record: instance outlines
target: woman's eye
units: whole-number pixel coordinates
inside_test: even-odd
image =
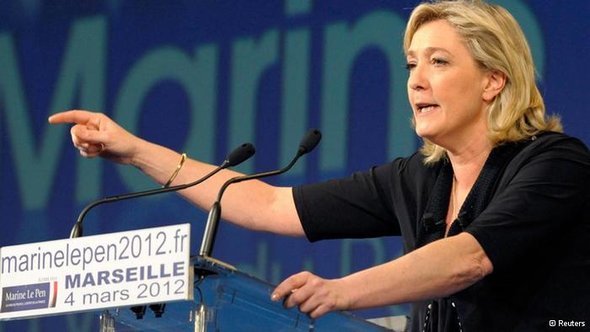
[[[443,65],[448,64],[448,60],[447,62],[445,59],[439,58],[432,58],[431,61],[432,64],[437,65]]]
[[[416,67],[416,64],[414,63],[407,63],[405,66],[405,68],[409,71],[410,71]]]

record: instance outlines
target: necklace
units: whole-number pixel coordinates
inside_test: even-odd
[[[455,176],[453,174],[452,189],[451,195],[452,205],[452,212],[451,219],[455,221],[458,211],[458,207],[457,188],[457,181]]]
[[[456,191],[457,183],[456,178],[453,174],[453,177],[451,191],[450,203],[451,205],[451,214],[450,219],[447,224],[446,226],[445,237],[449,230],[450,230],[451,226],[455,220],[456,220],[458,211],[457,212],[458,207],[458,203]]]

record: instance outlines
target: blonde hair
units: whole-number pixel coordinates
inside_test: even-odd
[[[493,146],[526,139],[545,131],[562,131],[560,119],[555,116],[546,116],[544,102],[535,80],[535,70],[531,52],[525,37],[519,25],[510,13],[502,7],[488,4],[478,0],[460,0],[450,1],[447,0],[421,4],[414,9],[409,19],[404,36],[404,51],[407,52],[414,35],[423,24],[442,19],[450,23],[464,40],[469,51],[477,63],[484,69],[502,72],[507,77],[504,88],[488,107],[488,136]],[[447,150],[425,139],[421,151],[425,156],[425,163],[433,163],[445,157]]]

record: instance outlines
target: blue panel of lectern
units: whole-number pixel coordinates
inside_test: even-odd
[[[390,331],[385,328],[371,323],[346,312],[333,312],[314,320],[295,308],[287,309],[279,302],[270,301],[270,294],[275,286],[239,271],[229,265],[211,258],[198,256],[193,258],[195,271],[194,284],[194,301],[184,301],[129,308],[110,309],[102,312],[100,322],[102,331],[269,331]]]

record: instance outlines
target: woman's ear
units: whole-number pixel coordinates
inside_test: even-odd
[[[487,103],[493,101],[496,96],[501,92],[505,85],[507,78],[503,72],[495,70],[487,72],[487,80],[484,87],[482,97]]]

